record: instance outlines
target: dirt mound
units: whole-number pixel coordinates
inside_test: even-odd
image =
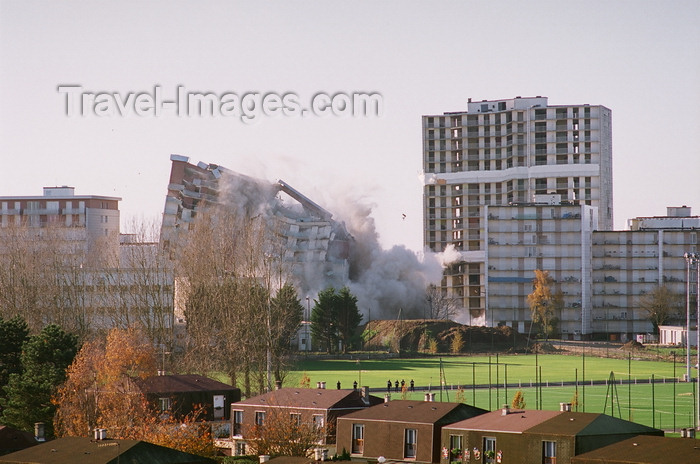
[[[622,345],[619,349],[623,351],[641,351],[645,349],[644,345],[634,340],[631,340]]]
[[[476,326],[468,326],[447,320],[424,320],[378,320],[369,322],[364,328],[364,335],[365,349],[385,350],[395,352],[460,353],[494,351],[523,351],[527,344],[527,337],[507,326],[493,328]]]
[[[563,351],[563,350],[557,348],[550,343],[542,342],[532,344],[529,350],[532,353],[544,354],[551,353],[555,353]]]

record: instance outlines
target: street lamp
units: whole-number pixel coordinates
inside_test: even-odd
[[[686,381],[690,382],[692,381],[691,372],[691,364],[690,327],[690,274],[691,266],[696,264],[698,257],[697,253],[685,253],[684,256],[686,263],[686,337]]]
[[[311,350],[311,342],[309,334],[310,304],[310,300],[309,296],[306,296],[307,308],[307,312],[305,316],[304,327],[304,333],[306,342],[306,346],[304,348],[307,352]]]
[[[691,371],[690,366],[690,275],[690,270],[691,266],[696,265],[697,288],[696,293],[696,334],[697,338],[696,342],[698,377],[698,382],[695,388],[700,388],[700,253],[691,253],[684,253],[687,266],[686,293],[687,327],[687,369],[688,381],[692,380],[690,376]],[[700,391],[696,395],[697,402],[696,413],[696,427],[700,430]]]

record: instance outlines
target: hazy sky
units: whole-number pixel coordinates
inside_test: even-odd
[[[0,195],[40,195],[43,186],[72,185],[78,194],[120,196],[123,223],[134,217],[158,218],[163,209],[172,152],[271,180],[282,179],[329,209],[345,196],[374,205],[374,216],[383,246],[403,244],[414,250],[422,249],[421,115],[466,110],[466,101],[540,95],[549,97],[549,104],[603,104],[613,111],[614,207],[616,229],[624,228],[627,218],[665,214],[666,206],[690,205],[700,215],[700,1],[574,1],[328,2],[45,2],[0,0]],[[380,118],[325,117],[263,118],[251,126],[234,117],[179,117],[170,111],[157,116],[67,117],[58,85],[79,85],[90,92],[152,92],[156,84],[169,99],[180,85],[188,91],[244,94],[250,92],[296,93],[303,104],[318,92],[378,92],[383,96],[384,112]]]

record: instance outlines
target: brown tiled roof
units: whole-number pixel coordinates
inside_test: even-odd
[[[6,426],[0,425],[0,455],[11,451],[15,451],[36,445],[37,443],[32,433],[19,430]]]
[[[145,379],[137,381],[144,393],[171,393],[194,392],[206,391],[229,390],[235,390],[236,387],[199,375],[163,375],[149,377]]]
[[[655,434],[663,435],[663,431],[640,424],[628,421],[603,414],[593,413],[571,412],[561,412],[556,416],[546,421],[532,427],[528,432],[533,433],[553,435],[578,436],[590,436],[616,434]]]
[[[343,419],[372,420],[390,422],[404,422],[413,423],[434,424],[440,421],[444,417],[456,410],[464,410],[462,417],[469,415],[481,414],[485,411],[462,403],[444,402],[435,402],[404,400],[396,400],[387,402],[359,411],[343,416]]]
[[[558,411],[530,410],[510,410],[507,415],[503,415],[501,409],[494,411],[455,423],[445,427],[447,429],[471,430],[484,431],[494,431],[514,433],[521,433],[534,426],[550,419],[562,413]]]
[[[593,464],[597,463],[614,464],[632,463],[647,464],[696,464],[700,462],[700,441],[690,438],[677,438],[643,435],[624,440],[571,458],[571,464]]]
[[[282,388],[235,403],[235,405],[268,406],[287,406],[303,408],[334,409],[353,408],[364,407],[359,390],[351,390],[296,388]],[[380,397],[369,395],[370,404],[377,404],[383,401]]]
[[[13,464],[104,464],[117,462],[118,455],[120,462],[134,464],[215,464],[213,460],[161,446],[137,440],[104,440],[96,441],[88,438],[72,437],[65,437],[38,445],[0,457],[0,463]]]

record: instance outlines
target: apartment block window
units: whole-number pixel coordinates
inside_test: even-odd
[[[434,118],[432,117],[428,117],[427,120],[427,126],[430,127],[434,127]]]
[[[496,454],[496,438],[490,437],[484,437],[483,441],[484,463],[495,463],[496,461],[495,452]]]
[[[556,442],[550,441],[543,441],[542,462],[544,464],[556,464]]]
[[[498,111],[505,111],[506,109],[506,102],[498,102]]]
[[[364,424],[353,424],[352,429],[352,454],[364,454]]]
[[[233,435],[242,435],[243,412],[242,410],[234,410],[233,413]]]
[[[417,442],[417,429],[405,429],[405,437],[404,454],[404,458],[416,458]]]
[[[255,414],[255,424],[258,426],[264,426],[265,418],[266,413],[263,411],[256,411]]]

